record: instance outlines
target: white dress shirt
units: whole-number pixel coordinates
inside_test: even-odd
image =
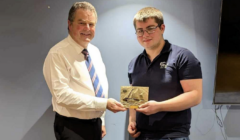
[[[53,110],[60,114],[64,116],[77,118],[82,119],[90,119],[97,118],[101,117],[103,126],[105,124],[104,117],[105,112],[107,104],[108,90],[108,83],[106,75],[106,71],[105,66],[102,60],[100,52],[96,47],[89,43],[87,49],[91,58],[96,71],[103,89],[103,92],[106,98],[101,98],[95,97],[95,93],[93,85],[87,68],[85,62],[84,56],[82,53],[83,47],[82,47],[74,41],[70,35],[69,36],[51,48],[45,60],[43,68],[43,73],[47,84],[49,88],[52,95],[52,100]]]

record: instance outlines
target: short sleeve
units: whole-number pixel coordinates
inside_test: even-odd
[[[128,73],[129,83],[132,84],[132,72],[133,74],[135,64],[137,57],[133,58],[135,59],[132,59],[128,66]]]
[[[177,59],[178,68],[178,72],[179,78],[180,80],[193,79],[202,79],[202,76],[201,65],[199,61],[189,50],[185,49],[179,53],[178,61]]]

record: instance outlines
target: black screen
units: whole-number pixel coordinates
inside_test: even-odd
[[[220,28],[219,44],[217,60],[215,84],[215,94],[214,103],[217,104],[240,104],[240,0],[223,0],[222,5]]]

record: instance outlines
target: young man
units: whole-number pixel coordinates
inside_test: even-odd
[[[144,47],[144,51],[130,62],[129,67],[129,72],[128,72],[130,84],[133,86],[144,86],[149,87],[149,101],[141,106],[137,110],[130,109],[129,123],[128,130],[131,136],[139,140],[188,140],[190,132],[189,132],[191,121],[191,112],[190,108],[200,103],[202,96],[202,76],[200,63],[189,50],[174,45],[163,39],[163,35],[165,28],[162,12],[157,9],[152,7],[147,7],[140,10],[134,17],[134,25],[138,42]]]
[[[76,2],[71,8],[69,12],[68,23],[69,36],[51,48],[44,62],[43,73],[48,86],[52,95],[52,101],[53,109],[56,113],[54,125],[55,136],[57,140],[101,140],[106,133],[104,119],[104,113],[106,109],[108,109],[113,112],[124,111],[125,109],[120,103],[113,99],[107,99],[108,91],[108,85],[104,63],[102,61],[101,55],[99,51],[96,47],[89,43],[93,38],[95,34],[95,28],[97,20],[97,14],[95,9],[89,2]]]

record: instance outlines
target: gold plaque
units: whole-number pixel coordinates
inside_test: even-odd
[[[130,86],[122,86],[121,89],[121,98],[120,100],[122,104],[123,104],[125,108],[138,108],[139,106],[140,105],[148,101],[149,89],[149,87]]]

